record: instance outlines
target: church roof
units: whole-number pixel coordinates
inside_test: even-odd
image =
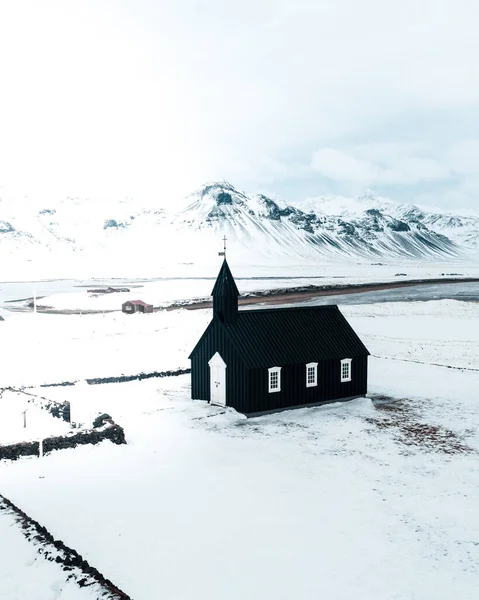
[[[212,291],[212,296],[232,296],[239,297],[239,292],[227,262],[225,258]]]
[[[336,305],[326,305],[324,306],[264,309],[256,310],[240,310],[235,323],[225,324],[216,318],[211,324],[224,328],[231,343],[249,368],[260,368],[347,358],[370,355],[368,351]],[[201,345],[202,337],[192,353],[193,355]]]

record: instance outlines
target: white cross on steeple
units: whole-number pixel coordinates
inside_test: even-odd
[[[224,248],[223,252],[218,252],[219,257],[220,256],[224,256],[226,259],[226,240],[227,242],[226,234],[223,238],[224,246]]]

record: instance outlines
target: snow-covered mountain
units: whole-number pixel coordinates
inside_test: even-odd
[[[479,215],[459,215],[448,213],[443,213],[439,211],[426,208],[422,208],[412,205],[401,205],[396,208],[396,213],[398,217],[407,221],[421,224],[436,232],[441,233],[446,236],[460,246],[467,248],[479,248]]]
[[[195,263],[217,255],[221,237],[226,234],[230,246],[245,264],[256,264],[273,259],[302,261],[321,257],[392,258],[436,258],[459,257],[479,247],[479,215],[457,215],[410,205],[403,205],[367,193],[356,199],[329,197],[312,198],[293,205],[259,194],[245,194],[226,182],[207,184],[186,198],[184,202],[174,208],[141,208],[132,200],[103,204],[72,198],[35,210],[27,208],[22,209],[2,198],[0,204],[0,250],[3,262],[13,257],[27,261],[42,258],[81,256],[83,261],[122,260],[132,264],[136,261],[179,262]]]
[[[448,256],[457,256],[479,245],[479,215],[466,217],[425,211],[413,206],[404,206],[368,193],[358,199],[336,198],[323,198],[309,199],[292,206],[260,194],[247,195],[224,182],[207,185],[190,196],[188,206],[176,215],[174,220],[176,227],[204,232],[213,231],[217,240],[223,231],[244,246],[254,243],[254,252],[293,254],[304,257],[318,254],[337,254],[341,255],[407,257],[414,258]]]

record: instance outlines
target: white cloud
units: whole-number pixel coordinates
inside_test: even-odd
[[[364,145],[352,148],[348,153],[332,148],[324,148],[315,152],[312,158],[311,165],[312,169],[324,176],[339,181],[351,182],[363,187],[372,186],[379,184],[413,184],[421,182],[442,179],[448,177],[448,171],[434,159],[407,153],[412,151],[414,146],[374,144],[370,146]]]
[[[338,181],[348,181],[365,185],[373,183],[377,175],[375,166],[369,162],[358,159],[344,152],[330,148],[325,148],[317,151],[313,154],[311,165],[313,169],[322,175]]]
[[[450,162],[441,163],[431,148],[411,149],[373,145],[382,126],[414,111],[443,110],[459,122],[462,112],[479,105],[479,78],[476,64],[479,48],[476,23],[479,17],[477,0],[361,0],[244,0],[240,3],[188,0],[146,0],[66,2],[62,0],[0,0],[0,184],[14,185],[31,193],[140,196],[166,202],[180,190],[189,191],[204,180],[238,177],[237,185],[269,183],[271,187],[287,178],[299,181],[325,169],[336,181],[362,182],[366,185],[442,180],[452,167],[460,176],[466,168],[468,148],[458,148]],[[299,165],[306,149],[319,148],[311,167]],[[362,139],[367,143],[350,148],[336,140]],[[289,155],[290,163],[279,158]]]
[[[479,177],[479,139],[473,139],[471,140],[464,140],[453,145],[448,154],[448,158],[452,169],[457,173],[463,175],[473,175]]]

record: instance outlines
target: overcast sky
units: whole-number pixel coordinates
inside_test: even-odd
[[[367,187],[399,201],[433,204],[450,208],[479,208],[479,0],[68,0],[0,0],[0,186],[38,198],[74,195],[103,198],[132,197],[161,204],[190,191],[207,180],[226,179],[242,190],[275,193],[289,201],[326,194],[358,195]]]

